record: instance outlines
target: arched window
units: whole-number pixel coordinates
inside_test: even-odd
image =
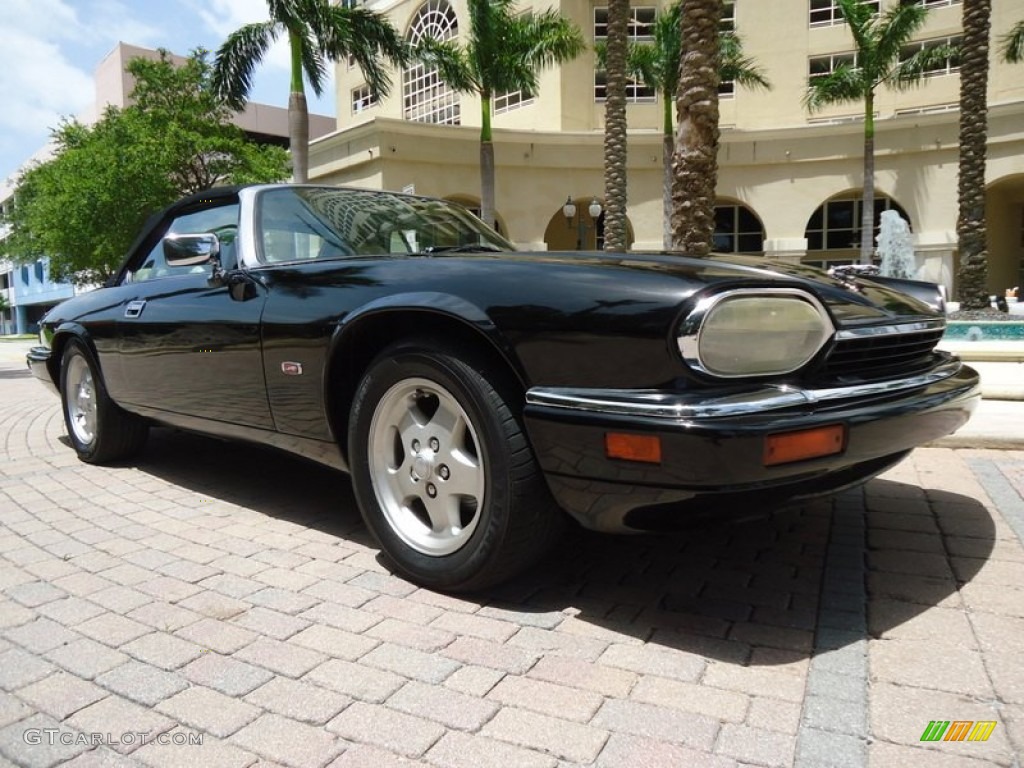
[[[713,251],[725,253],[763,253],[765,232],[762,223],[755,212],[744,204],[724,203],[715,205],[715,228],[713,236]]]
[[[430,123],[460,125],[460,110],[459,95],[442,81],[436,68],[429,68],[419,62],[406,68],[403,74],[404,116],[407,120]],[[414,15],[408,35],[409,44],[415,45],[425,39],[443,41],[456,38],[458,34],[458,22],[454,11],[445,0],[428,0]]]
[[[814,212],[808,222],[805,233],[808,243],[808,251],[854,251],[860,248],[861,228],[862,198],[859,194],[849,193],[827,201]],[[910,218],[902,207],[886,195],[876,192],[874,204],[874,228],[876,236],[880,225],[881,213],[886,210],[896,210],[903,219],[910,223]]]

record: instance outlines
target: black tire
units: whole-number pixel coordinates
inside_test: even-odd
[[[365,522],[396,570],[419,585],[450,591],[473,591],[496,584],[529,567],[547,552],[564,528],[564,513],[555,506],[509,399],[515,395],[502,395],[501,379],[472,358],[436,343],[427,341],[402,343],[386,349],[372,362],[354,394],[349,425],[348,446],[355,494]],[[456,520],[456,525],[437,525],[436,519]]]
[[[86,463],[100,464],[130,457],[138,453],[145,444],[148,434],[148,425],[146,421],[121,409],[108,396],[97,364],[91,351],[79,340],[70,340],[65,347],[61,364],[60,385],[62,408],[68,436],[79,458]]]

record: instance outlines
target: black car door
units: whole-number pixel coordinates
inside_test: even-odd
[[[213,279],[213,266],[174,267],[165,263],[162,237],[150,246],[129,272],[122,312],[117,322],[124,402],[195,417],[270,429],[274,427],[267,401],[261,351],[260,322],[266,294],[258,282],[249,281],[245,290],[234,290],[226,279]],[[239,209],[237,201],[182,212],[170,222],[163,235],[213,232],[221,238],[221,263],[229,272],[235,268],[234,240],[237,234]]]

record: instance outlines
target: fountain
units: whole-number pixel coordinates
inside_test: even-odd
[[[898,278],[914,278],[916,270],[912,238],[908,224],[895,209],[881,212],[879,234],[876,240],[878,253],[881,259],[880,268],[881,275]]]

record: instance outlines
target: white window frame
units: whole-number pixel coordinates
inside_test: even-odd
[[[352,90],[350,100],[351,110],[353,115],[359,114],[368,109],[375,107],[379,104],[378,99],[367,84],[364,84]]]
[[[436,124],[461,125],[461,110],[459,94],[442,81],[438,69],[429,69],[418,62],[403,69],[403,115],[406,120]],[[427,37],[433,37],[441,41],[458,38],[458,19],[452,6],[445,0],[427,0],[415,13],[407,36],[410,43],[414,44]]]
[[[849,63],[856,67],[857,61],[856,51],[847,51],[837,53],[808,57],[808,81],[812,82],[815,78],[827,76],[833,73],[840,64],[845,63]],[[828,62],[828,66],[827,71],[813,72],[814,63]]]
[[[929,39],[912,43],[904,48],[901,52],[901,60],[905,60],[918,51],[930,47],[936,47],[946,45],[959,48],[963,41],[962,35],[954,35],[946,37]],[[955,54],[946,58],[944,67],[928,71],[924,73],[925,78],[938,77],[959,73],[960,69],[959,57]]]
[[[838,4],[835,0],[809,0],[808,7],[808,19],[810,27],[817,27],[832,26],[846,23]],[[876,15],[880,9],[880,4],[879,0],[868,0],[874,3]],[[815,19],[815,14],[828,17]],[[814,7],[817,1],[819,7]]]
[[[629,20],[627,24],[627,33],[629,41],[633,43],[654,42],[654,27],[657,16],[657,9],[654,5],[631,7]],[[607,18],[608,10],[607,6],[594,7],[594,22],[593,29],[595,41],[602,41],[607,39]]]
[[[534,97],[524,94],[523,90],[515,90],[497,94],[493,96],[492,107],[493,114],[503,114],[527,106],[534,104]]]

